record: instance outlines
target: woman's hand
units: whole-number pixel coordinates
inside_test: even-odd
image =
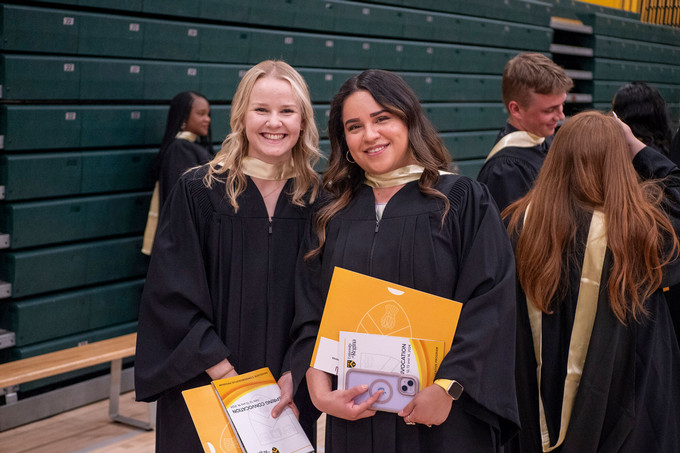
[[[453,401],[450,395],[441,387],[433,384],[420,391],[397,415],[402,416],[407,424],[418,423],[428,425],[439,425],[446,420],[451,410]]]
[[[272,409],[271,413],[272,417],[277,418],[285,408],[288,405],[293,411],[296,417],[299,418],[299,411],[293,401],[293,382],[291,374],[289,370],[280,377],[277,383],[280,388],[281,394],[281,398],[278,404]]]
[[[354,398],[368,390],[367,385],[356,386],[346,390],[332,390],[331,376],[324,372],[310,367],[306,373],[307,383],[312,401],[319,410],[332,416],[348,420],[356,420],[373,416],[376,411],[371,408],[372,404],[379,398],[382,392],[376,393],[367,400],[360,404],[354,404]]]
[[[613,116],[617,121],[622,129],[624,133],[626,141],[629,147],[629,152],[632,160],[636,156],[638,152],[642,150],[646,145],[635,136],[632,131],[630,127],[620,119],[617,117],[616,113],[612,112]]]
[[[217,364],[207,369],[206,372],[210,377],[213,380],[221,379],[239,375],[235,370],[234,366],[230,363],[228,359],[225,359]]]

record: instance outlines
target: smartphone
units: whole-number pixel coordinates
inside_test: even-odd
[[[345,388],[347,389],[359,385],[368,385],[368,391],[354,398],[355,404],[360,404],[381,390],[384,392],[372,406],[372,409],[390,412],[398,412],[406,406],[413,398],[419,390],[419,381],[417,377],[410,375],[391,372],[386,372],[364,369],[353,368],[347,371],[345,381]]]

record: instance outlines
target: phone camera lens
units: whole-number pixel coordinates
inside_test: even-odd
[[[407,391],[408,389],[408,388],[406,385],[402,385],[402,391]]]
[[[414,385],[414,381],[413,380],[409,380],[408,382],[408,386],[412,387]]]

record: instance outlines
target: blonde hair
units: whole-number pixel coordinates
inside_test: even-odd
[[[291,200],[294,205],[303,206],[305,194],[311,189],[310,202],[314,201],[319,188],[318,176],[312,167],[321,156],[318,146],[319,136],[315,122],[308,87],[301,75],[286,62],[278,60],[267,60],[259,63],[246,72],[239,84],[232,102],[230,122],[231,131],[222,144],[221,149],[210,163],[208,172],[204,179],[205,186],[209,187],[215,182],[221,182],[220,175],[229,172],[224,182],[226,187],[226,195],[234,209],[238,211],[237,197],[246,189],[247,180],[241,166],[242,158],[247,155],[248,147],[244,122],[251,93],[256,82],[261,78],[270,77],[287,81],[291,86],[302,116],[302,131],[298,140],[292,149],[293,164],[296,170]]]

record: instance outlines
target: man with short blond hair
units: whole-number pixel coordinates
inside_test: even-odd
[[[563,69],[541,53],[522,53],[509,60],[504,69],[502,80],[502,95],[508,114],[506,126],[499,134],[496,142],[478,176],[478,181],[486,184],[501,211],[510,204],[525,195],[532,187],[547,153],[558,123],[564,119],[563,106],[568,92],[573,86],[573,82]]]

